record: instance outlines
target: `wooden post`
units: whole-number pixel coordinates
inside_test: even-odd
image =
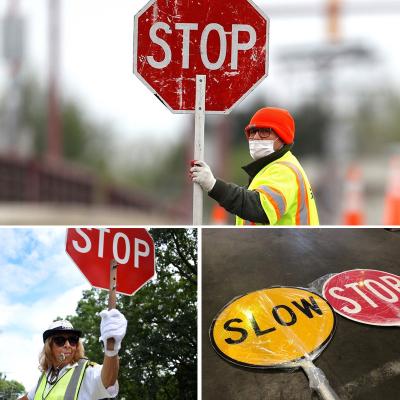
[[[116,274],[118,265],[114,259],[112,259],[110,263],[110,285],[108,303],[108,310],[115,309],[116,307],[116,294],[117,276]],[[114,350],[115,341],[114,338],[108,338],[106,346],[107,350],[111,351]]]

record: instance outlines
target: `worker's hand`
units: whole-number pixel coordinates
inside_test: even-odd
[[[121,343],[126,333],[127,325],[127,321],[123,314],[116,309],[112,309],[110,310],[104,310],[100,312],[101,319],[100,330],[101,335],[100,340],[104,342],[105,355],[111,357],[117,355],[119,350],[121,347]],[[114,346],[114,350],[107,350],[107,339],[114,338],[115,341]]]
[[[207,193],[211,191],[214,186],[216,181],[209,166],[203,161],[194,160],[191,165],[190,174],[192,181],[198,183]]]

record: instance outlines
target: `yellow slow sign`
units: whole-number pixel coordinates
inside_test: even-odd
[[[333,334],[335,326],[335,318],[333,310],[327,302],[317,294],[303,289],[288,287],[274,287],[250,293],[235,299],[225,306],[213,321],[210,330],[211,341],[214,348],[223,358],[240,365],[255,367],[278,367],[288,363],[296,361],[308,355],[312,359],[316,357],[328,343]]]

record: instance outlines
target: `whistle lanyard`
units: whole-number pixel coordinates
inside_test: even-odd
[[[46,385],[44,390],[42,394],[42,400],[46,399],[57,384],[68,371],[69,370],[64,367],[62,370],[65,368],[65,371],[61,374],[63,375],[59,376],[60,371],[58,368],[53,378],[49,379],[49,375],[53,375],[53,368],[51,368],[51,369],[46,377]]]

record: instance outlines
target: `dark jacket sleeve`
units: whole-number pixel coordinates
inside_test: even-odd
[[[259,193],[245,188],[232,183],[227,183],[222,180],[217,179],[213,189],[207,194],[216,201],[229,212],[236,215],[245,220],[257,223],[269,224],[269,220],[262,207]]]

